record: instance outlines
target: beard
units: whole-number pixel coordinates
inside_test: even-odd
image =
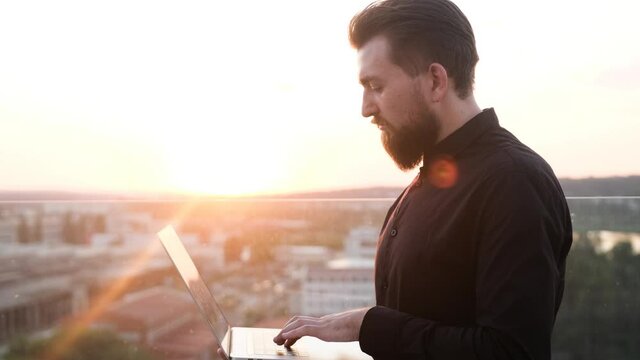
[[[416,167],[423,159],[424,153],[429,153],[436,143],[440,128],[440,124],[435,114],[434,114],[424,105],[420,107],[416,106],[420,111],[409,112],[409,124],[398,128],[391,128],[388,122],[383,119],[379,118],[374,121],[378,123],[386,124],[386,130],[382,132],[381,137],[382,143],[384,148],[399,168],[404,171],[410,170]]]

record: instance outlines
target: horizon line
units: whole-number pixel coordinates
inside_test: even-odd
[[[272,201],[286,199],[303,201],[308,200],[343,200],[350,201],[367,199],[371,201],[386,201],[395,197],[356,197],[352,195],[348,197],[318,197],[318,195],[339,192],[363,191],[377,189],[383,191],[387,191],[403,189],[407,185],[373,185],[359,187],[304,190],[292,192],[267,192],[261,193],[231,194],[202,193],[182,191],[160,191],[154,192],[148,191],[88,190],[34,189],[25,190],[11,189],[0,189],[0,194],[11,194],[15,195],[24,194],[61,194],[79,196],[98,196],[98,198],[80,199],[21,200],[17,199],[13,200],[0,199],[0,203],[32,202],[36,203],[45,201],[50,202],[93,202],[138,201],[144,202],[151,201],[183,201],[189,199],[195,199],[216,201],[243,200],[261,200]],[[559,181],[566,180],[572,181],[614,179],[640,177],[640,175],[618,175],[598,177],[592,176],[580,178],[558,178]],[[611,196],[564,196],[569,199],[621,198],[625,199],[639,197],[635,195],[613,195]],[[121,197],[114,199],[105,199],[106,196]],[[313,194],[317,197],[304,197]]]

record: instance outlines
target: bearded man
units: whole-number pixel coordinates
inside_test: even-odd
[[[373,3],[351,20],[349,37],[360,59],[360,81],[363,87],[362,114],[380,127],[384,147],[402,170],[409,170],[422,163],[419,173],[390,208],[379,236],[375,270],[376,306],[317,318],[297,316],[289,321],[274,341],[289,346],[302,336],[314,336],[327,341],[359,341],[363,351],[378,359],[549,359],[552,328],[563,296],[565,260],[573,240],[570,215],[563,192],[550,166],[539,156],[501,126],[493,109],[480,110],[473,95],[474,69],[478,59],[472,26],[456,5],[446,0],[389,0]]]

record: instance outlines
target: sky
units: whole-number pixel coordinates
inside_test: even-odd
[[[418,171],[400,172],[381,146],[379,130],[360,114],[362,90],[358,82],[357,55],[347,41],[347,25],[352,16],[370,2],[357,0],[207,1],[126,1],[82,1],[0,2],[0,190],[45,190],[246,195],[379,186],[405,186]],[[640,8],[634,1],[613,0],[605,2],[542,0],[535,2],[456,0],[473,25],[480,61],[476,69],[475,96],[481,108],[494,107],[502,125],[545,158],[559,177],[590,177],[640,175],[640,100],[640,30],[636,18]]]

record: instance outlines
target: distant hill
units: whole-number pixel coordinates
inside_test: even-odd
[[[322,199],[331,199],[335,198],[342,199],[349,199],[354,198],[358,199],[367,198],[394,198],[400,195],[404,188],[402,187],[373,187],[369,188],[359,188],[335,190],[319,191],[298,193],[282,194],[270,196],[264,196],[270,198],[288,198],[311,199],[315,198]]]
[[[0,201],[89,201],[93,200],[100,201],[135,200],[154,201],[180,201],[194,198],[191,196],[185,196],[177,194],[138,194],[116,193],[94,193],[47,191],[0,191]],[[566,196],[640,196],[640,176],[629,176],[625,177],[613,177],[572,179],[562,178],[560,182]],[[282,194],[255,197],[260,199],[269,198],[330,199],[337,198],[341,199],[360,198],[396,198],[402,191],[404,187],[372,187],[368,188],[361,188]]]
[[[54,191],[0,191],[0,201],[13,201],[17,202],[24,201],[42,202],[49,201],[89,201],[93,200],[102,201],[111,201],[135,199],[140,199],[149,200],[154,198],[154,196],[119,193],[76,192]]]
[[[628,176],[626,177],[587,178],[579,179],[559,179],[562,186],[566,196],[640,196],[640,176]]]
[[[640,196],[640,176],[628,176],[626,177],[615,177],[595,178],[573,179],[563,178],[559,180],[566,196]],[[404,187],[374,187],[368,188],[350,189],[320,192],[311,192],[281,195],[280,197],[311,198],[386,198],[390,197],[395,198],[403,191]]]

